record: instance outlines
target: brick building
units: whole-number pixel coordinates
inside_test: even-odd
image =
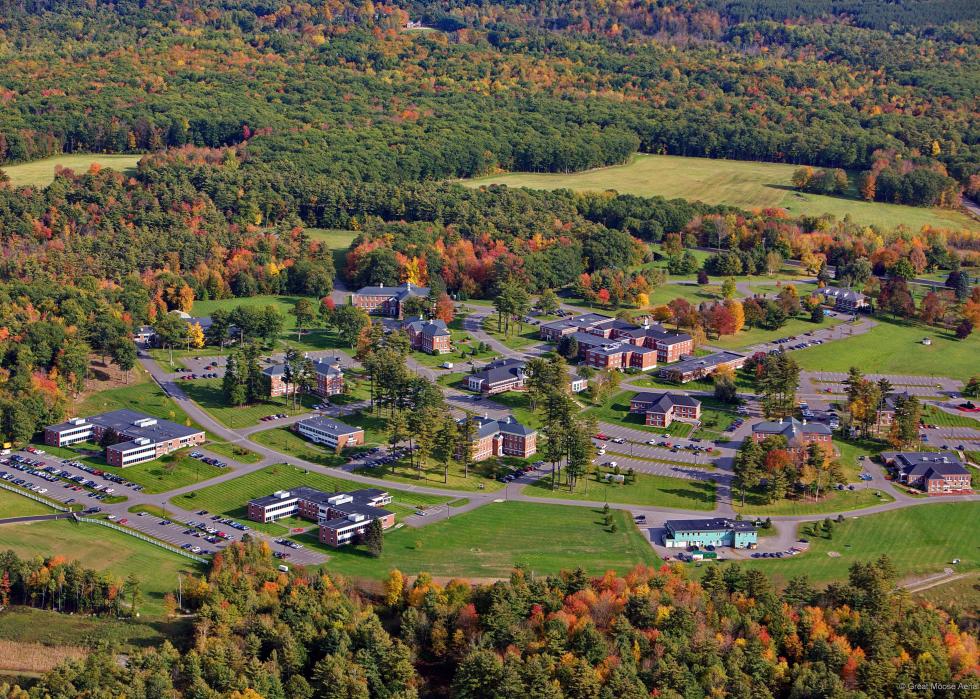
[[[444,321],[439,319],[427,320],[419,317],[405,321],[401,327],[407,331],[412,349],[432,354],[443,354],[451,351],[451,334]]]
[[[339,450],[349,447],[362,445],[364,441],[364,431],[361,427],[351,426],[327,416],[319,415],[296,422],[294,426],[294,430],[314,443],[323,444],[329,448]]]
[[[675,420],[686,422],[697,422],[700,418],[701,402],[689,395],[661,392],[642,392],[635,395],[630,402],[630,412],[645,415],[645,424],[662,427],[667,427]]]
[[[755,441],[760,442],[771,436],[783,436],[787,442],[787,450],[799,460],[805,458],[808,447],[812,444],[821,444],[833,451],[832,431],[828,426],[821,423],[806,422],[805,418],[802,422],[791,417],[777,421],[765,421],[757,423],[752,426],[752,436]]]
[[[382,508],[393,500],[387,492],[376,489],[365,489],[347,492],[333,492],[329,493],[306,487],[299,487],[288,491],[279,491],[271,495],[249,501],[247,509],[249,520],[263,523],[272,522],[285,517],[298,516],[318,523],[320,542],[335,547],[357,542],[366,532],[371,523],[376,520],[380,521],[383,529],[391,528],[395,522],[395,514]]]
[[[659,369],[659,377],[679,383],[685,383],[710,376],[722,368],[729,368],[734,371],[744,366],[747,360],[746,356],[731,352],[724,351],[701,357],[694,357]]]
[[[399,286],[387,287],[383,285],[363,287],[353,294],[351,298],[351,304],[371,314],[375,314],[401,319],[404,314],[403,304],[411,297],[428,297],[430,288],[417,286],[410,283],[406,283]]]
[[[881,455],[887,464],[895,470],[898,480],[932,495],[953,494],[960,494],[972,492],[971,473],[955,454],[948,452],[886,452]]]
[[[525,426],[508,416],[505,420],[497,420],[486,417],[476,417],[470,418],[475,422],[474,439],[470,446],[473,461],[481,461],[494,456],[512,456],[522,458],[526,458],[536,453],[536,445],[537,431]]]
[[[121,409],[86,418],[74,418],[63,423],[47,426],[44,431],[44,443],[51,446],[66,446],[85,441],[98,443],[109,442],[105,449],[106,461],[113,466],[124,467],[153,460],[159,457],[185,447],[199,445],[205,441],[205,431],[125,409]]]

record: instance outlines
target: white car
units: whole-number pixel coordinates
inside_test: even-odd
[[[657,441],[656,439],[651,439],[646,441],[646,445],[656,446],[658,442]]]

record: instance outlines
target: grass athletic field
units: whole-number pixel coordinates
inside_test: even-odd
[[[141,612],[144,616],[163,616],[163,598],[166,593],[177,590],[177,572],[200,574],[204,569],[191,560],[171,553],[161,548],[99,525],[73,523],[67,520],[55,520],[0,526],[0,550],[12,549],[21,557],[62,555],[69,560],[78,560],[83,566],[109,572],[121,582],[132,572],[138,576],[142,585],[143,602]]]
[[[424,571],[434,575],[482,578],[507,578],[514,564],[527,564],[537,576],[580,567],[588,574],[602,574],[608,570],[627,571],[636,564],[657,565],[660,560],[625,511],[610,512],[616,532],[603,524],[601,511],[587,508],[509,501],[495,503],[418,529],[404,528],[386,533],[383,554],[377,559],[369,557],[362,548],[324,549],[331,557],[324,567],[329,571],[355,577],[382,579],[394,567],[411,576]],[[317,545],[312,534],[297,538],[310,546]]]
[[[941,376],[964,380],[977,373],[980,355],[980,333],[974,333],[965,340],[959,340],[950,332],[920,325],[886,320],[879,316],[874,319],[879,324],[864,334],[793,352],[793,357],[805,370],[847,372],[852,366],[863,367],[876,373]],[[931,339],[931,346],[923,345],[921,341],[927,337]]]
[[[30,186],[46,186],[53,181],[56,165],[72,169],[78,174],[84,174],[93,163],[122,172],[127,175],[135,173],[136,164],[143,155],[137,154],[64,154],[58,156],[20,164],[6,166],[1,169],[10,177],[11,185],[15,187]]]
[[[905,225],[916,231],[924,225],[946,228],[980,230],[980,225],[965,214],[956,211],[935,208],[931,209],[796,192],[791,185],[792,173],[800,166],[788,164],[640,154],[627,164],[570,174],[531,173],[509,173],[462,181],[464,185],[473,187],[494,184],[541,189],[566,188],[579,191],[615,190],[620,193],[697,200],[712,204],[725,204],[745,208],[783,207],[791,214],[816,216],[828,213],[840,218],[848,215],[857,222],[890,228]]]
[[[810,551],[788,559],[747,561],[739,565],[771,573],[784,582],[795,576],[807,574],[813,582],[825,583],[834,580],[846,580],[849,566],[858,561],[872,561],[884,553],[889,556],[901,577],[941,572],[945,567],[953,567],[958,574],[980,570],[980,558],[975,541],[963,532],[970,532],[980,517],[980,502],[926,504],[909,507],[884,513],[847,518],[843,523],[835,524],[831,539],[809,536]],[[955,557],[961,560],[954,566],[951,562]]]

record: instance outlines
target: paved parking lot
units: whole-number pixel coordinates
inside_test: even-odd
[[[223,376],[227,360],[226,355],[202,355],[193,357],[186,357],[181,360],[188,370],[175,372],[167,377],[171,379],[179,379],[185,375],[196,374],[199,379],[206,374],[216,374],[219,378]],[[340,350],[333,349],[329,350],[316,351],[305,353],[309,358],[315,360],[326,358],[335,358],[344,368],[355,367],[356,363],[349,355]],[[260,363],[263,368],[277,362],[284,361],[285,353],[275,353],[262,356]]]
[[[148,514],[141,515],[129,512],[132,502],[108,504],[96,499],[97,492],[83,488],[77,483],[67,479],[82,477],[98,486],[107,486],[113,489],[112,495],[120,495],[132,498],[139,494],[139,490],[112,482],[103,477],[65,463],[60,459],[47,454],[33,454],[17,451],[18,456],[39,464],[29,467],[38,471],[49,467],[62,472],[61,476],[55,477],[50,472],[34,473],[17,469],[7,456],[0,463],[0,470],[12,475],[11,483],[15,480],[22,480],[25,486],[33,486],[36,492],[49,499],[68,505],[77,504],[84,509],[99,508],[99,514],[112,517],[115,522],[176,546],[200,547],[203,553],[221,551],[229,542],[241,539],[243,532],[228,525],[213,524],[209,516],[197,516],[166,505],[168,524],[162,524],[163,518]],[[263,533],[250,530],[250,535],[268,540],[273,551],[290,553],[286,563],[319,564],[327,559],[323,554],[305,549],[297,550],[273,543],[272,538]],[[206,532],[187,532],[186,522],[205,520],[218,531],[224,532],[228,536],[210,541],[205,541]]]

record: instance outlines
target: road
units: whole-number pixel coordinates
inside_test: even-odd
[[[220,440],[242,445],[260,456],[259,462],[247,465],[219,455],[230,469],[211,479],[165,492],[153,494],[130,489],[124,493],[129,499],[123,504],[103,505],[103,512],[130,527],[176,545],[201,545],[202,533],[188,525],[199,522],[223,531],[228,537],[211,544],[209,550],[218,550],[242,535],[228,524],[212,525],[211,516],[181,509],[170,501],[177,496],[234,479],[274,464],[284,463],[314,472],[355,481],[365,486],[469,500],[463,507],[436,507],[424,514],[402,518],[405,525],[419,527],[502,500],[514,500],[598,508],[606,504],[601,500],[532,497],[522,492],[527,484],[548,474],[546,470],[536,470],[494,492],[463,492],[434,486],[398,484],[354,472],[361,462],[355,460],[335,469],[279,452],[249,439],[256,432],[275,426],[289,425],[305,416],[299,415],[271,423],[264,422],[239,429],[227,428],[190,399],[181,388],[181,372],[168,372],[146,355],[139,360],[152,377],[195,422]],[[737,448],[750,433],[751,419],[746,420],[743,425],[729,435],[729,442],[713,445],[697,440],[668,437],[618,424],[600,423],[599,430],[612,439],[603,441],[607,451],[598,462],[614,461],[624,470],[696,480],[713,480],[717,485],[716,507],[710,512],[609,503],[611,508],[625,510],[641,518],[651,544],[664,556],[671,553],[658,544],[664,520],[677,517],[733,516],[732,463]],[[543,343],[521,351],[511,349],[482,330],[481,322],[491,312],[485,307],[473,307],[463,326],[477,340],[486,343],[502,356],[525,358],[550,349]],[[801,397],[829,403],[839,395],[843,374],[828,372],[804,372]],[[846,514],[858,516],[936,501],[928,498],[913,498],[894,488],[877,466],[868,469],[875,479],[867,485],[891,494],[895,501]],[[777,535],[760,539],[759,551],[784,550],[793,544],[797,525],[834,514],[771,518],[779,524]],[[467,410],[500,418],[509,413],[507,408],[486,397],[476,402],[470,394],[446,387],[447,400],[458,415]],[[960,388],[957,382],[929,377],[887,376],[894,385],[924,395],[940,392],[947,398]],[[65,502],[74,499],[85,504],[88,496],[62,483],[53,484],[42,478],[18,473],[25,481],[48,489],[46,496]],[[327,561],[327,555],[307,549],[291,550],[275,543],[269,535],[252,530],[248,533],[268,541],[274,551],[290,553],[289,562],[315,564]],[[977,442],[978,431],[967,428],[938,428],[934,437]],[[828,331],[826,342],[867,330],[874,322],[864,318],[856,326]],[[153,515],[136,515],[128,510],[139,505],[156,507],[167,512],[168,525]],[[410,368],[433,381],[441,372],[409,359]],[[45,463],[75,474],[58,459],[31,456]],[[338,356],[347,367],[354,363],[347,354],[330,351],[318,354]],[[326,413],[337,416],[363,405],[332,408]],[[750,418],[760,413],[753,397],[747,403]],[[974,500],[978,496],[953,496],[942,501]],[[620,388],[632,388],[636,378],[625,378]],[[216,358],[202,356],[200,372]],[[689,448],[713,446],[710,458],[703,452]],[[936,403],[946,410],[955,411],[951,404]],[[671,448],[658,445],[661,441],[671,441]],[[622,445],[611,441],[622,438]],[[653,438],[658,444],[645,443]]]

